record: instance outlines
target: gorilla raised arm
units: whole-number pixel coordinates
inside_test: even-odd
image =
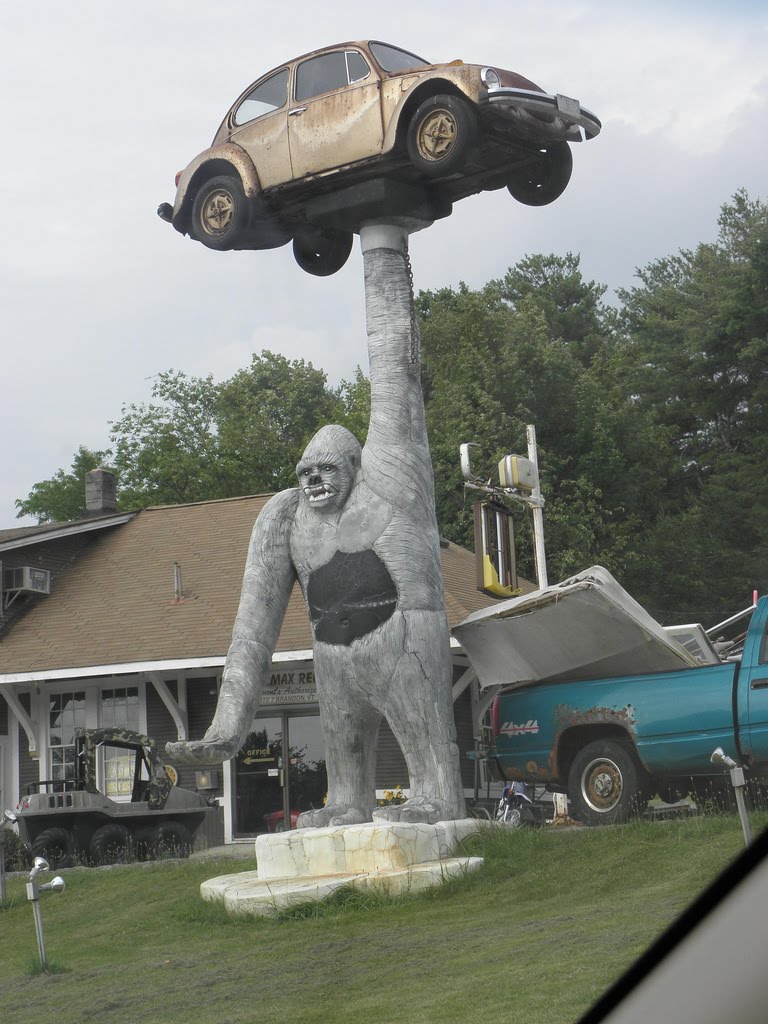
[[[214,720],[202,741],[168,744],[168,753],[180,761],[202,762],[232,758],[248,733],[266,679],[292,585],[297,577],[306,600],[314,634],[314,666],[327,759],[329,788],[325,808],[303,813],[298,825],[350,824],[381,817],[430,822],[464,816],[464,801],[453,722],[449,636],[444,606],[433,482],[419,378],[419,352],[407,262],[407,231],[394,225],[362,228],[371,388],[371,420],[364,449],[343,426],[325,426],[313,437],[297,467],[299,487],[280,493],[268,502],[253,528],[240,603]],[[380,718],[386,718],[403,751],[409,772],[410,798],[401,806],[376,809],[374,777],[376,737]]]

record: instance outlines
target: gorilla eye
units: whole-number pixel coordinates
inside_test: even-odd
[[[328,472],[334,471],[336,467],[332,464],[327,464],[322,467],[323,471]]]

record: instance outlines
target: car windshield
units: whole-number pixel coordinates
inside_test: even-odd
[[[390,45],[377,42],[370,42],[370,49],[372,53],[382,70],[389,73],[395,73],[422,68],[430,66],[430,62],[413,54]]]

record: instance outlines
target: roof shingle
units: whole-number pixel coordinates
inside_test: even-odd
[[[64,573],[54,578],[50,596],[42,598],[0,638],[0,674],[167,660],[224,657],[228,648],[239,599],[241,581],[252,527],[269,494],[184,505],[146,508],[124,525],[98,533],[85,553]],[[448,616],[451,627],[472,612],[494,602],[474,588],[474,555],[454,544],[441,547]],[[312,645],[310,625],[302,596],[297,586],[291,597],[276,649],[281,652],[310,649]],[[175,601],[174,562],[181,568],[183,599]]]

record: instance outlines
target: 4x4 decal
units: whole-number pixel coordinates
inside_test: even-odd
[[[511,722],[505,722],[499,731],[502,735],[514,736],[526,734],[535,734],[539,732],[539,727],[538,720],[529,720],[523,724]]]

